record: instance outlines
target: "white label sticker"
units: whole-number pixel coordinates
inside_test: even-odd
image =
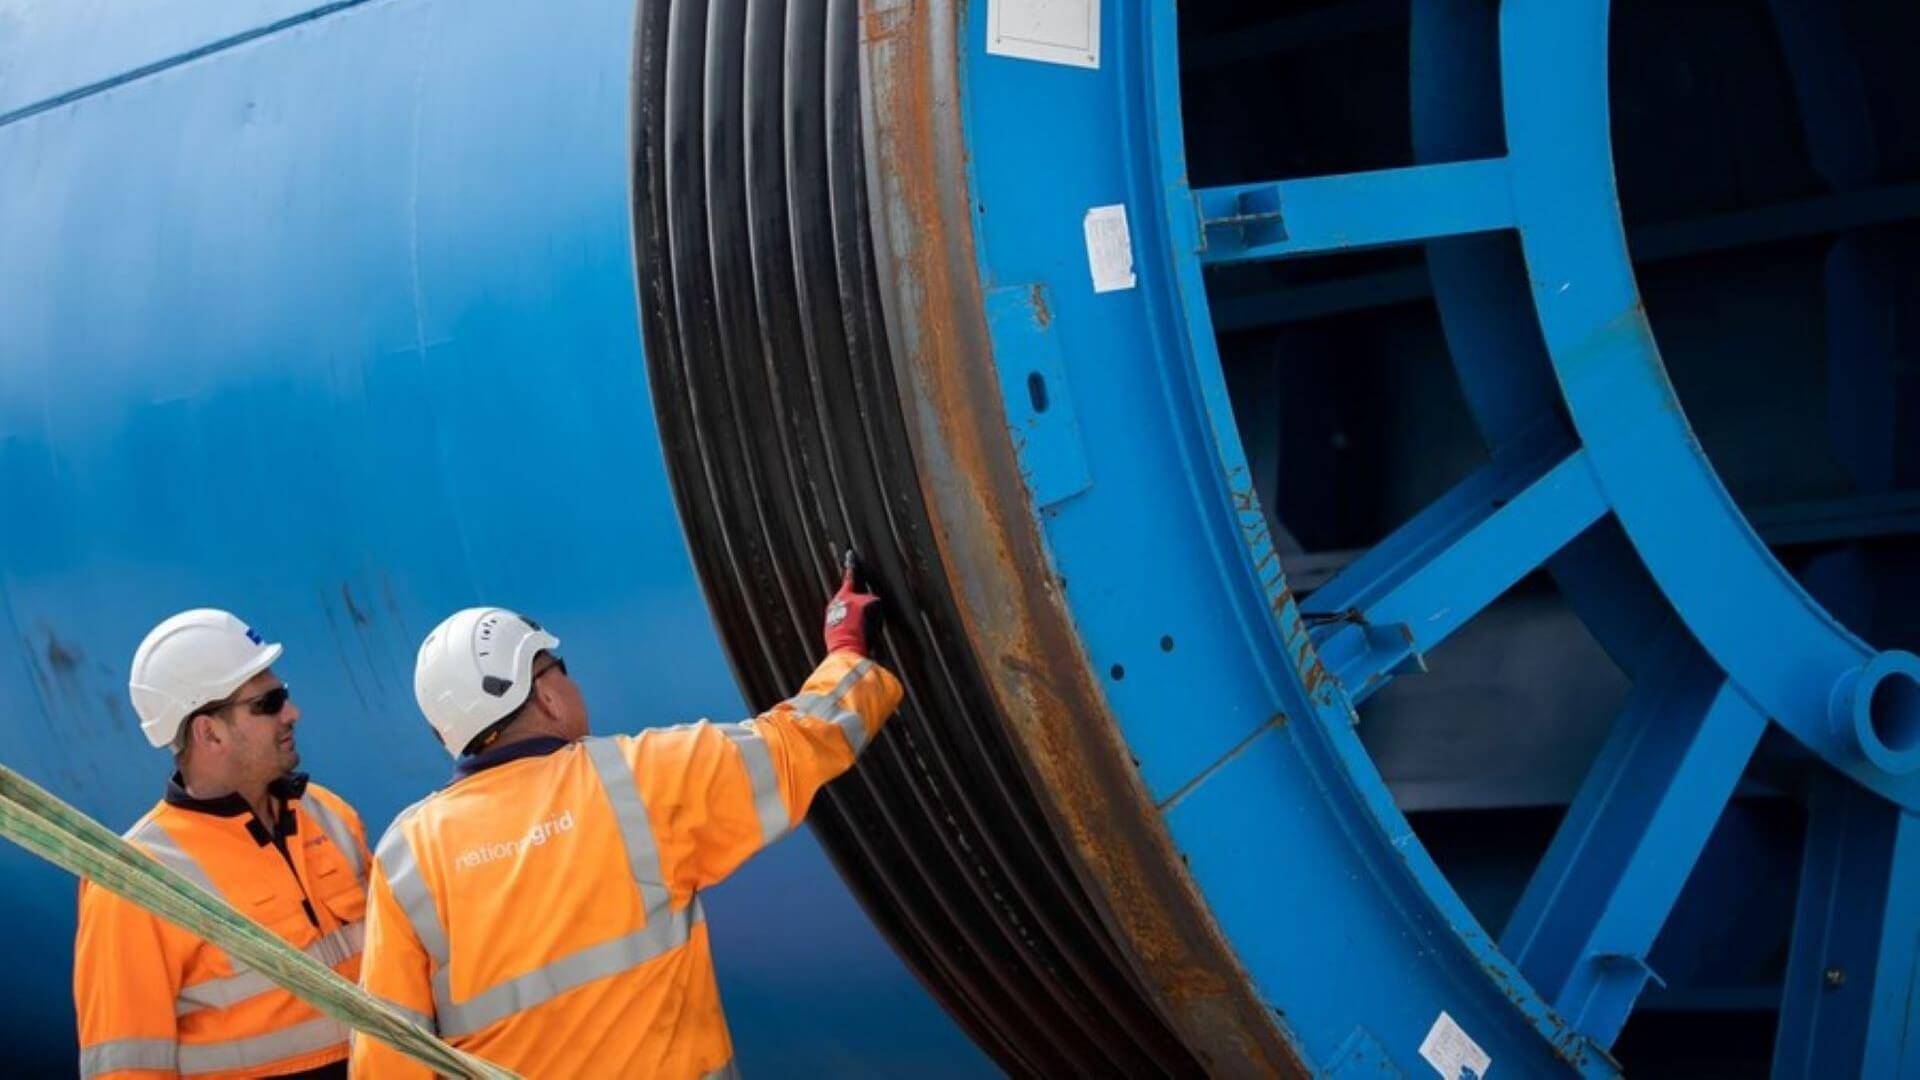
[[[1086,212],[1083,225],[1094,291],[1100,293],[1134,288],[1136,283],[1129,230],[1125,205],[1117,204],[1092,208]]]
[[[1444,1010],[1439,1015],[1420,1047],[1420,1053],[1445,1080],[1483,1080],[1491,1063],[1491,1058]]]
[[[988,0],[987,51],[992,54],[1095,69],[1099,68],[1100,18],[1100,0]]]

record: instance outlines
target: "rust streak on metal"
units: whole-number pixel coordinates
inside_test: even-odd
[[[1301,677],[1307,694],[1315,696],[1330,683],[1331,677],[1307,630],[1307,621],[1302,615],[1290,589],[1283,583],[1269,605],[1275,617],[1283,622],[1283,640],[1293,653],[1293,663]]]
[[[891,353],[940,558],[1006,730],[1078,877],[1147,996],[1206,1070],[1213,1075],[1306,1075],[1306,1070],[1258,997],[1190,878],[1133,764],[1051,574],[1005,419],[977,278],[957,75],[956,43],[965,27],[961,0],[865,0],[861,56],[874,221]],[[1053,317],[1035,298],[1040,319]]]
[[[1230,484],[1229,489],[1244,541],[1255,558],[1254,571],[1266,592],[1273,597],[1268,606],[1272,616],[1283,625],[1282,637],[1308,694],[1316,695],[1331,679],[1314,643],[1306,636],[1305,627],[1286,581],[1278,551],[1271,542],[1271,532],[1256,493],[1250,488]]]
[[[1051,325],[1053,318],[1047,299],[1045,290],[1040,284],[1036,284],[1031,287],[1031,305],[1033,309],[1035,322],[1038,327],[1044,330]]]

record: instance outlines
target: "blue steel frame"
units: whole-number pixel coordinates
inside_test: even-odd
[[[1071,407],[1065,427],[1024,409],[1016,436],[1031,477],[1070,476],[1034,505],[1071,610],[1139,767],[1221,928],[1309,1063],[1331,1071],[1362,1045],[1417,1073],[1421,1040],[1448,1013],[1510,1074],[1613,1071],[1609,1048],[1649,979],[1648,950],[1771,721],[1835,770],[1811,831],[1776,1073],[1920,1067],[1920,1033],[1907,1034],[1918,955],[1911,895],[1920,885],[1920,661],[1855,639],[1784,571],[1727,494],[1688,428],[1640,305],[1614,185],[1608,109],[1607,0],[1508,0],[1500,6],[1429,0],[1414,3],[1416,141],[1423,161],[1409,168],[1191,190],[1185,176],[1173,0],[1108,9],[1097,72],[986,55],[983,5],[974,5],[962,56],[978,255],[984,287],[1047,297],[1046,333],[1014,319],[991,320],[996,365],[1010,394],[1035,375]],[[1249,477],[1218,359],[1204,267],[1417,242],[1428,246],[1435,289],[1465,391],[1493,451],[1492,461],[1300,604],[1289,591]],[[1478,925],[1413,836],[1353,732],[1358,705],[1530,572],[1546,566],[1637,687],[1498,943]],[[1080,218],[1089,208],[1120,203],[1131,221],[1137,288],[1096,294],[1081,256]],[[1850,995],[1810,989],[1843,956]],[[1884,917],[1841,927],[1835,913],[1871,908]]]

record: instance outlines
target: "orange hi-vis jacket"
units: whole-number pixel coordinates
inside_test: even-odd
[[[263,1077],[306,1071],[343,1060],[348,1050],[347,1029],[217,947],[101,887],[81,884],[74,981],[82,1078]],[[358,814],[339,797],[296,773],[275,782],[270,791],[283,802],[277,829],[262,824],[238,794],[202,800],[187,794],[176,776],[164,799],[125,834],[129,841],[350,980],[359,975],[370,854]]]
[[[732,1075],[732,1052],[697,894],[800,823],[819,788],[848,769],[898,705],[902,692],[896,678],[870,660],[842,651],[828,656],[796,697],[743,724],[699,723],[586,740],[533,739],[464,759],[453,783],[402,813],[377,846],[362,985],[453,1045],[534,1079],[596,1076],[679,1078]],[[425,1071],[372,1039],[354,1038],[353,1077],[424,1077]]]

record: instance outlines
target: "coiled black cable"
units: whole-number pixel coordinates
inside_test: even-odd
[[[1150,1003],[1080,887],[1011,749],[960,621],[932,536],[893,379],[869,227],[858,79],[857,0],[640,0],[634,86],[634,219],[643,338],[668,469],[700,577],[741,687],[762,707],[788,696],[819,658],[819,615],[836,580],[837,552],[857,540],[891,608],[883,655],[909,688],[905,707],[851,775],[832,786],[810,815],[819,837],[877,925],[962,1027],[1007,1070],[1020,1073],[1191,1074],[1198,1068]]]

